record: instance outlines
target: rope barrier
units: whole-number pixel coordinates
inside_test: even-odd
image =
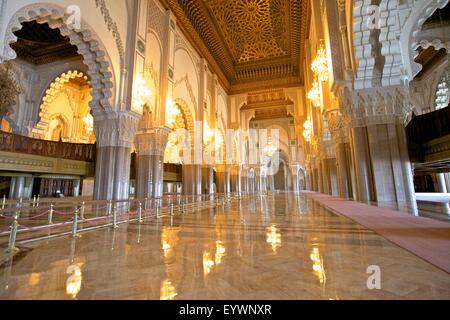
[[[30,232],[72,225],[71,235],[75,237],[79,237],[79,224],[83,224],[82,230],[84,228],[84,224],[91,225],[99,223],[98,227],[106,227],[111,225],[116,229],[120,223],[135,221],[141,223],[147,219],[157,219],[168,216],[172,217],[176,216],[174,208],[178,208],[178,215],[189,212],[213,207],[217,208],[221,205],[225,208],[225,203],[230,203],[236,200],[241,201],[245,198],[250,198],[254,195],[243,193],[226,193],[213,195],[183,196],[179,194],[167,195],[162,197],[144,198],[144,209],[142,206],[142,202],[136,199],[123,202],[119,204],[110,200],[106,205],[95,208],[96,203],[88,204],[82,202],[81,206],[76,206],[74,212],[69,212],[54,210],[54,204],[51,204],[49,209],[31,217],[23,218],[19,218],[21,212],[15,209],[15,217],[0,217],[14,221],[9,229],[0,232],[0,236],[10,235],[10,241],[9,246],[12,250],[16,250],[14,245],[17,232],[21,233]],[[38,226],[26,226],[18,223],[21,221],[30,221],[46,215],[48,213],[48,225]],[[53,223],[53,214],[64,216],[74,215],[72,220],[57,223]],[[89,213],[97,213],[103,209],[107,209],[106,215],[92,218],[85,219],[85,215]],[[134,212],[130,211],[133,204],[138,208]],[[22,199],[16,206],[22,210]],[[72,208],[69,206],[59,206],[59,208]],[[92,210],[86,210],[86,206],[92,207]],[[14,226],[17,222],[16,229],[14,231]],[[126,208],[125,212],[119,212]],[[178,204],[174,206],[175,200]],[[147,207],[150,202],[150,208]],[[14,238],[12,233],[15,233]]]

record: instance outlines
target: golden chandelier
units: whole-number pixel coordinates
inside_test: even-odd
[[[329,77],[328,72],[328,61],[327,54],[324,43],[324,42],[323,38],[320,42],[320,46],[315,59],[313,61],[311,65],[311,67],[312,71],[316,74],[321,82],[326,81],[327,81]]]

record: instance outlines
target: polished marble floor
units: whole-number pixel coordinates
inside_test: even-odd
[[[117,229],[103,229],[82,234],[81,239],[61,238],[22,246],[15,258],[0,264],[0,299],[259,299],[450,299],[450,275],[346,218],[332,213],[308,199],[290,194],[279,194],[234,202],[230,207],[203,210],[185,215],[147,221],[141,225],[134,223],[122,225]],[[381,273],[381,290],[369,290],[367,268],[374,265],[379,266]]]

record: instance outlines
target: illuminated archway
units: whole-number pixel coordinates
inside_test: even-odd
[[[89,79],[84,73],[77,70],[71,70],[61,74],[51,83],[44,96],[40,108],[40,120],[36,126],[32,129],[32,136],[39,139],[54,140],[56,139],[53,131],[59,126],[63,129],[60,136],[63,141],[81,143],[93,143],[95,139],[93,131],[93,119],[89,105],[92,98],[91,94],[92,90]]]
[[[182,157],[181,152],[189,141],[189,137],[187,134],[187,130],[188,126],[186,116],[179,104],[174,104],[170,106],[170,118],[166,124],[172,131],[168,137],[168,141],[164,155],[164,163],[177,164],[182,164]]]
[[[78,52],[84,58],[84,62],[87,66],[90,74],[95,75],[95,79],[92,83],[92,100],[89,105],[91,107],[93,114],[109,113],[113,110],[112,103],[115,99],[115,93],[113,88],[115,88],[114,77],[111,61],[107,51],[102,41],[97,35],[93,28],[82,19],[80,30],[75,30],[69,27],[66,23],[66,7],[49,3],[35,3],[24,7],[17,11],[11,18],[5,30],[4,46],[2,55],[0,51],[0,62],[16,59],[16,54],[9,44],[18,40],[14,33],[22,28],[22,22],[36,21],[41,24],[46,23],[53,29],[59,29],[62,35],[66,36],[70,39],[70,43],[77,46]]]

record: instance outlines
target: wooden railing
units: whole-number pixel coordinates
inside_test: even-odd
[[[24,136],[9,133],[0,131],[0,151],[29,154],[33,155],[72,160],[88,162],[95,162],[96,148],[94,144],[79,144],[59,142],[49,141],[31,138]]]

